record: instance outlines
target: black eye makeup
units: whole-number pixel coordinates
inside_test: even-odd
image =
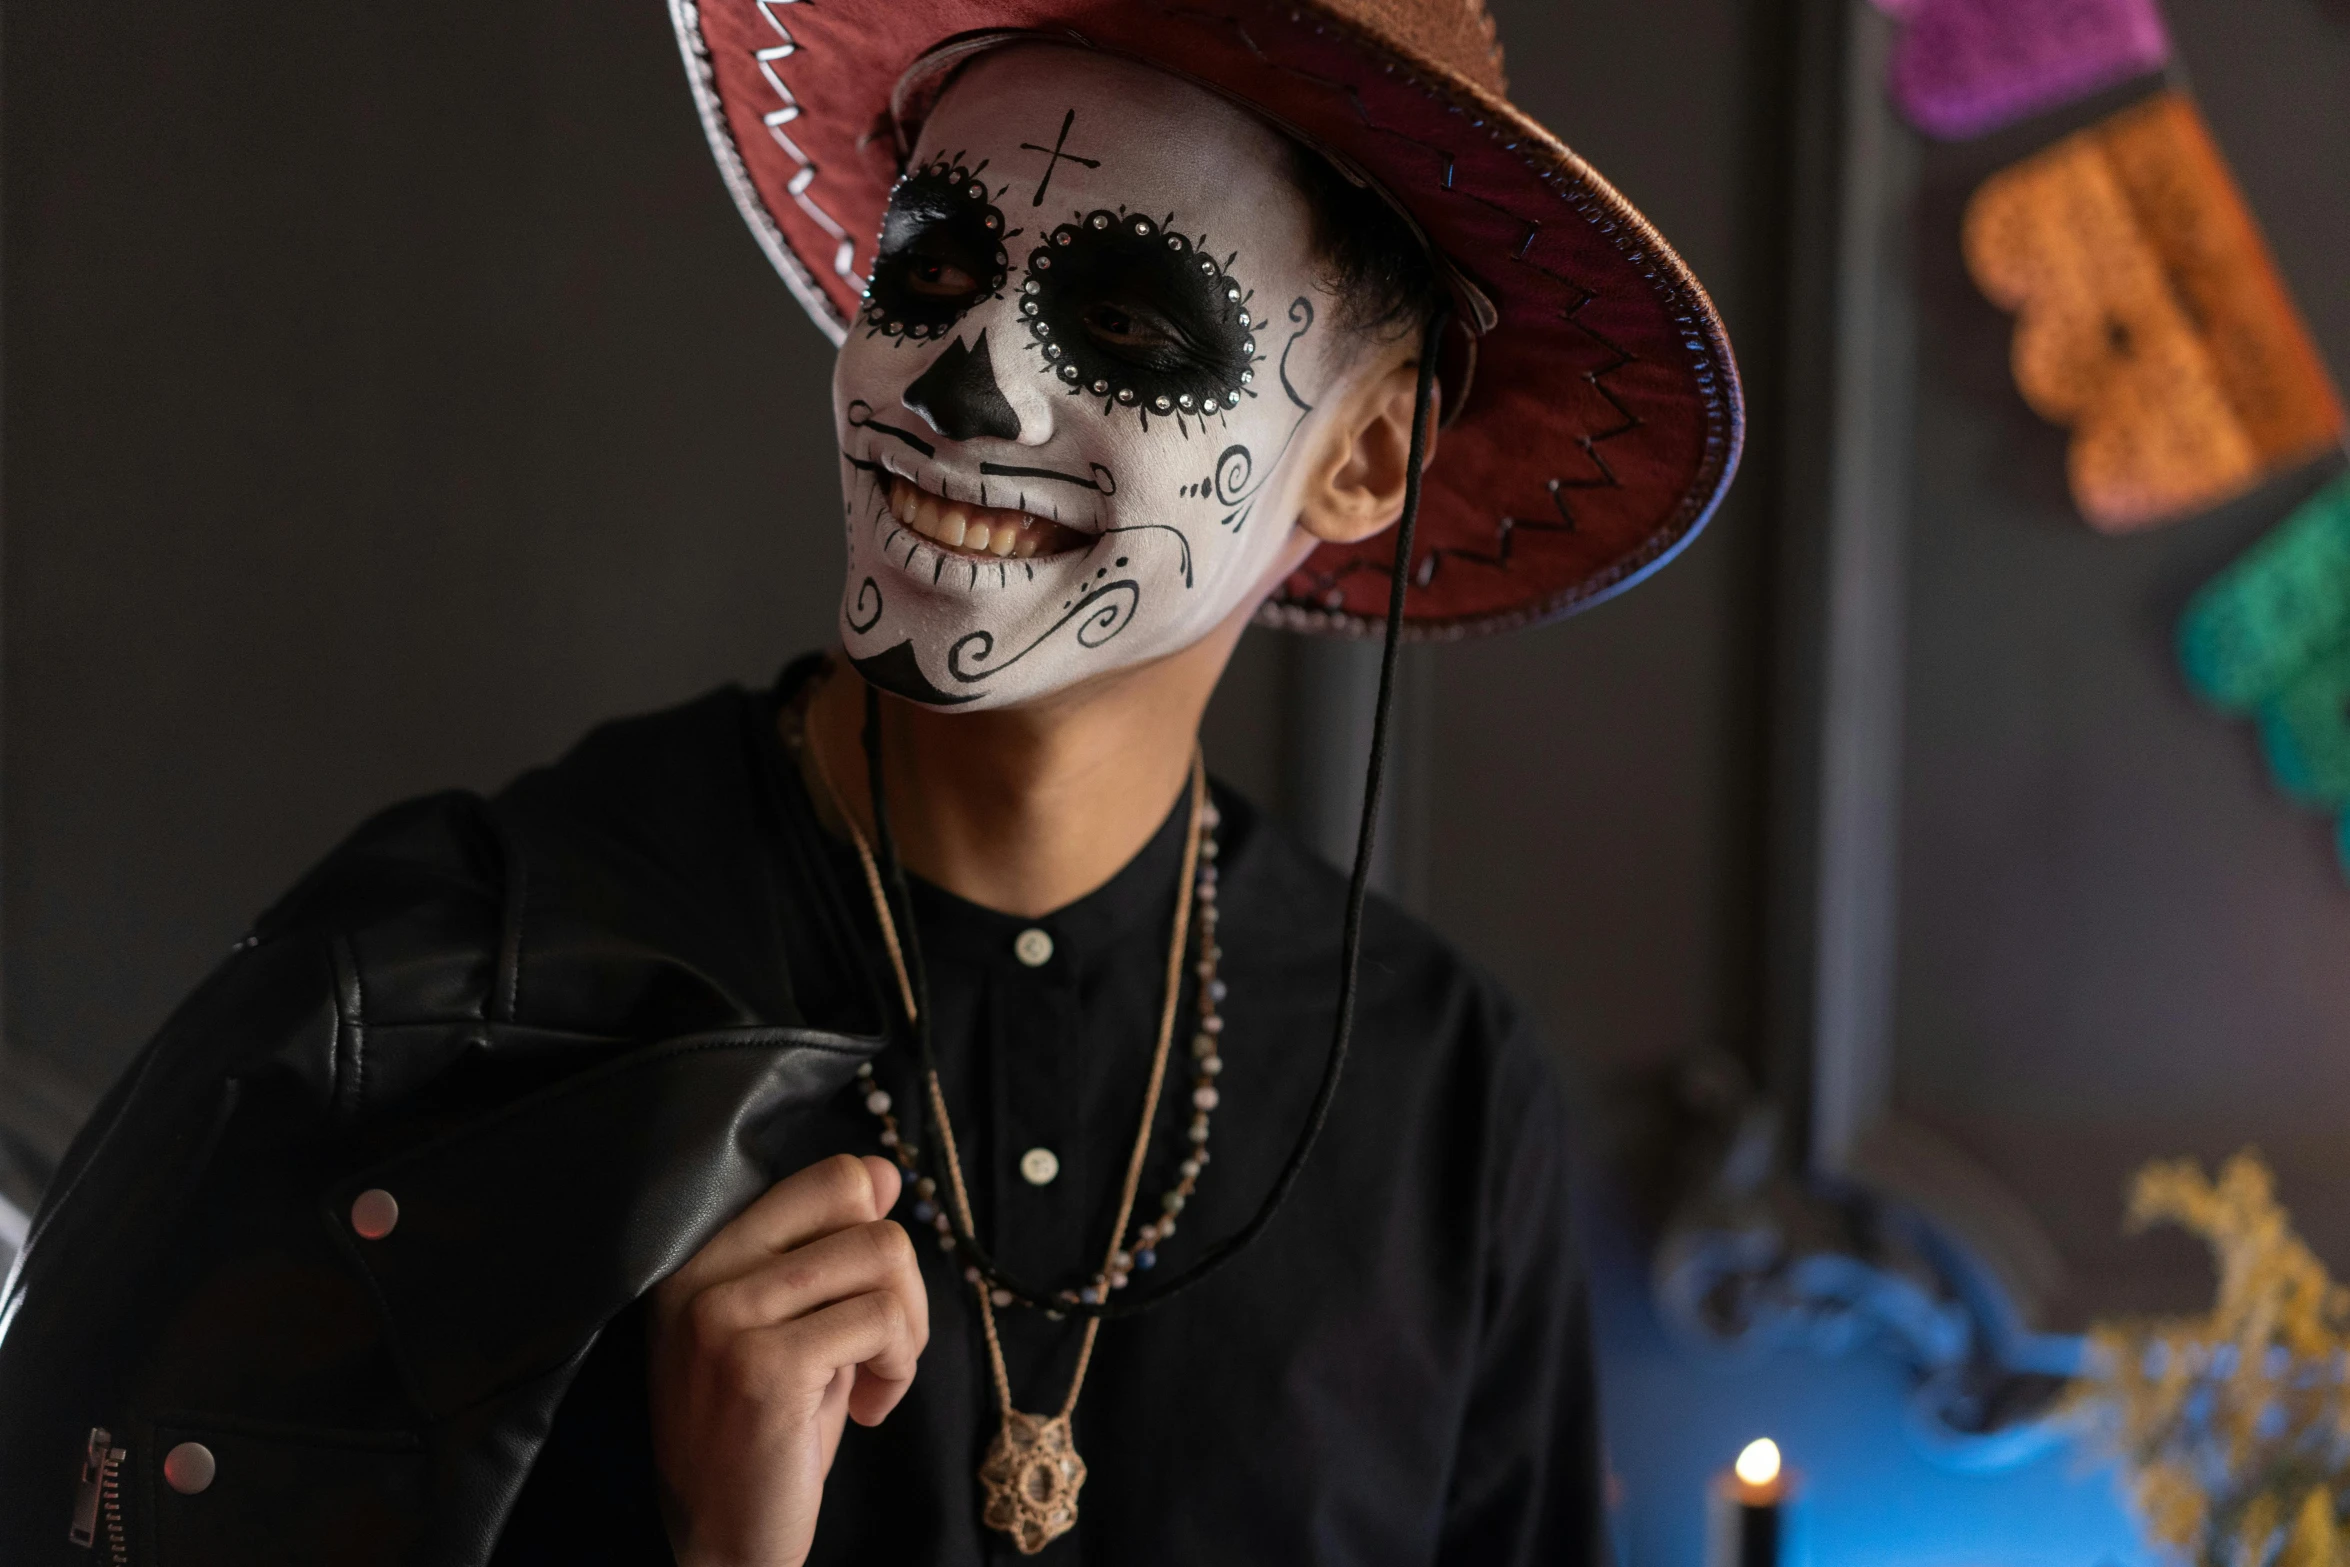
[[[862,312],[868,330],[892,337],[922,338],[940,336],[974,305],[996,295],[1005,282],[1008,261],[1005,218],[989,201],[978,171],[941,160],[907,173],[892,191]]]
[[[1073,393],[1102,397],[1106,408],[1125,406],[1166,417],[1236,408],[1251,380],[1256,348],[1246,293],[1215,258],[1196,247],[1190,238],[1144,216],[1102,210],[1056,228],[1029,255],[1018,308],[1052,374]]]

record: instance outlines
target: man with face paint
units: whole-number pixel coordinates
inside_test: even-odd
[[[1350,884],[1204,773],[1199,718],[1245,625],[1387,636],[1373,802],[1397,637],[1494,631],[1570,612],[1652,571],[1703,524],[1736,463],[1740,410],[1727,345],[1696,281],[1621,197],[1504,98],[1490,24],[1462,0],[835,2],[672,0],[687,67],[722,176],[786,281],[835,340],[834,410],[847,564],[834,651],[796,661],[776,684],[609,726],[493,799],[447,795],[386,812],[291,892],[150,1046],[68,1155],[0,1309],[0,1474],[0,1558],[47,1560],[761,1564],[904,1562],[1596,1562],[1602,1515],[1584,1296],[1568,1217],[1566,1123],[1544,1054],[1496,987],[1401,912],[1363,898],[1371,819]]]
[[[838,630],[849,661],[863,678],[920,709],[969,713],[1039,705],[1186,654],[1187,680],[1168,671],[1093,698],[1093,706],[1157,705],[1159,776],[1132,778],[1156,801],[1180,775],[1198,710],[1248,616],[1321,538],[1350,543],[1393,523],[1399,511],[1415,386],[1416,321],[1383,335],[1351,329],[1328,285],[1312,207],[1293,177],[1293,145],[1260,120],[1173,76],[1112,57],[1030,44],[987,53],[965,66],[928,120],[886,214],[865,305],[836,362],[834,392],[847,512],[848,571]],[[1042,161],[1024,148],[1080,132],[1089,157]]]

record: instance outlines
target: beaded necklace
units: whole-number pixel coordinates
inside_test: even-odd
[[[1178,887],[1164,1003],[1145,1098],[1105,1262],[1082,1291],[1061,1291],[1060,1305],[1097,1305],[1156,1262],[1156,1248],[1170,1237],[1208,1159],[1209,1117],[1219,1102],[1222,981],[1217,977],[1215,827],[1221,819],[1207,793],[1204,761],[1195,747],[1190,778],[1190,819]],[[1048,1417],[1015,1410],[994,1313],[997,1305],[1035,1306],[1057,1321],[1066,1313],[990,1284],[975,1265],[963,1270],[978,1302],[1001,1424],[978,1471],[983,1493],[982,1519],[1031,1556],[1074,1526],[1086,1468],[1076,1450],[1070,1423],[1090,1365],[1101,1318],[1088,1315],[1069,1390],[1058,1413]],[[1197,1002],[1200,1022],[1192,1044],[1195,1076],[1188,1138],[1191,1148],[1156,1217],[1136,1228],[1131,1246],[1122,1245],[1147,1157],[1178,1011],[1182,968],[1195,897],[1200,930]],[[958,1250],[954,1219],[973,1234],[970,1204],[950,1120],[936,1071],[924,1072],[924,1091],[940,1140],[953,1218],[939,1207],[936,1179],[919,1173],[920,1149],[901,1133],[889,1095],[866,1064],[858,1072],[866,1109],[880,1122],[880,1142],[914,1183],[914,1218],[933,1225],[943,1250]],[[815,748],[805,742],[804,719],[797,713],[789,740],[804,756],[856,850],[910,1026],[918,1015],[914,991],[878,866],[863,831],[846,810]]]

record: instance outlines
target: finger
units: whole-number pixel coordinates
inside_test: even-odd
[[[843,1368],[836,1372],[824,1395],[817,1417],[821,1468],[828,1474],[835,1455],[850,1408],[851,1395],[859,1377],[854,1368]]]
[[[893,1291],[876,1291],[844,1300],[791,1321],[747,1336],[760,1355],[774,1355],[782,1366],[834,1373],[850,1368],[888,1384],[910,1383],[917,1366],[921,1343],[903,1297]]]
[[[688,1307],[695,1338],[713,1347],[740,1333],[771,1327],[848,1298],[884,1289],[902,1296],[918,1337],[927,1342],[928,1301],[914,1245],[902,1226],[893,1221],[879,1220],[830,1234],[767,1260],[749,1271],[705,1288]]]
[[[847,1414],[862,1426],[877,1426],[898,1405],[913,1384],[910,1378],[900,1380],[882,1377],[860,1367],[847,1400]]]
[[[893,1160],[865,1154],[862,1160],[872,1184],[877,1216],[885,1216],[893,1210],[902,1192],[903,1175]]]
[[[679,1283],[694,1290],[737,1276],[773,1256],[835,1231],[881,1218],[888,1209],[878,1201],[874,1166],[887,1167],[887,1161],[840,1154],[805,1168],[777,1183],[719,1231],[678,1272]]]

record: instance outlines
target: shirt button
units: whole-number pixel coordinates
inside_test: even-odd
[[[179,1444],[171,1449],[164,1460],[163,1471],[167,1484],[175,1491],[184,1495],[196,1495],[209,1488],[216,1475],[216,1461],[211,1449],[200,1443],[191,1441]]]
[[[1015,956],[1027,967],[1040,967],[1050,961],[1056,947],[1050,935],[1042,929],[1033,927],[1019,933],[1013,944]]]
[[[361,1237],[368,1240],[379,1240],[390,1234],[396,1226],[399,1218],[398,1204],[392,1193],[376,1187],[360,1193],[351,1205],[350,1220],[353,1230]]]
[[[1035,1146],[1022,1155],[1019,1166],[1022,1176],[1032,1185],[1041,1187],[1053,1182],[1059,1171],[1059,1159],[1050,1149]]]

